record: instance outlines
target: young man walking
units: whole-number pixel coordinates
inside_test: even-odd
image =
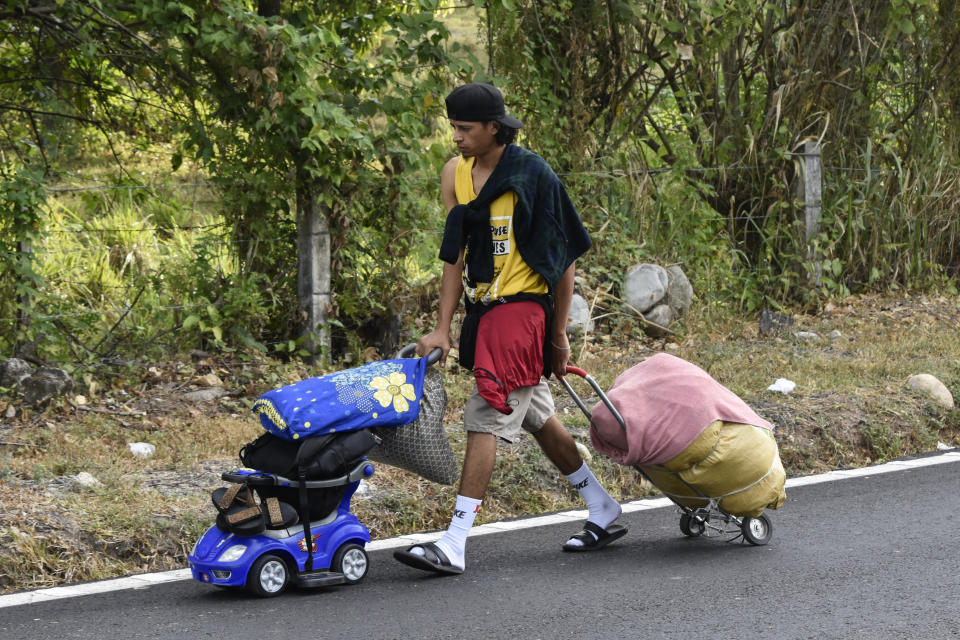
[[[464,572],[466,538],[478,512],[495,465],[497,438],[515,442],[523,430],[532,434],[549,459],[579,491],[588,506],[588,523],[562,546],[565,551],[595,550],[624,535],[627,529],[613,522],[621,515],[621,506],[606,492],[581,458],[571,435],[554,414],[553,398],[543,376],[565,375],[570,351],[565,329],[574,285],[575,260],[591,246],[589,238],[560,180],[540,156],[512,144],[522,123],[507,114],[501,92],[489,84],[473,83],[457,87],[446,99],[447,112],[460,156],[450,159],[441,172],[441,195],[448,213],[439,257],[444,261],[436,329],[419,340],[416,351],[422,355],[440,347],[444,363],[451,345],[450,325],[461,295],[465,293],[466,314],[459,341],[460,364],[475,371],[476,389],[463,410],[467,444],[455,510],[448,530],[437,542],[419,544],[393,554],[400,561],[412,567],[443,573]]]

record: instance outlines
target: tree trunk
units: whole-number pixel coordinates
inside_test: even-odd
[[[297,188],[297,238],[298,272],[297,285],[300,315],[302,322],[301,335],[306,337],[305,345],[311,363],[322,363],[330,348],[330,338],[328,316],[331,306],[331,246],[328,220],[322,205],[317,202],[315,185],[308,180],[300,182]]]

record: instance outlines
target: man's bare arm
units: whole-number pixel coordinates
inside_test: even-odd
[[[552,325],[549,329],[551,344],[551,369],[555,376],[562,376],[566,374],[566,369],[570,354],[570,347],[566,332],[566,328],[574,289],[575,264],[571,264],[558,282],[554,290],[554,312],[552,320]]]

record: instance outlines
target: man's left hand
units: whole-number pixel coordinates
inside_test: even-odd
[[[568,363],[571,352],[569,342],[565,334],[559,341],[556,337],[551,339],[551,369],[554,375],[559,378],[565,376]]]

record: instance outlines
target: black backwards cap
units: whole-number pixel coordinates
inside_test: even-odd
[[[523,126],[521,121],[506,114],[503,96],[497,88],[489,84],[483,83],[469,83],[456,88],[446,97],[447,119],[469,122],[477,122],[494,121],[517,130]]]

